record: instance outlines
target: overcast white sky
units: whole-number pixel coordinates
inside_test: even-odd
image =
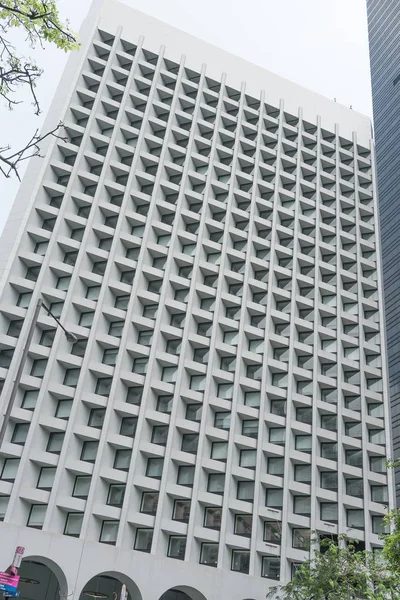
[[[123,0],[127,4],[278,74],[333,99],[365,114],[372,115],[369,68],[366,11],[366,0],[199,0]],[[67,58],[65,53],[49,48],[44,51],[40,50],[30,53],[45,71],[38,85],[37,92],[43,112],[39,118],[34,115],[29,99],[10,112],[0,103],[0,147],[10,142],[17,150],[41,124],[53,96]],[[77,30],[88,10],[91,0],[58,0],[61,14],[70,19],[73,27]],[[17,180],[6,180],[0,176],[0,233],[4,226],[18,187]]]

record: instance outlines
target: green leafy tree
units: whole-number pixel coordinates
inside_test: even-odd
[[[400,575],[400,509],[395,509],[384,517],[384,523],[391,531],[387,534],[383,534],[382,537],[384,542],[383,551],[383,555],[391,571]]]
[[[43,48],[46,43],[53,44],[59,49],[68,51],[79,48],[75,34],[71,31],[68,21],[63,23],[60,18],[56,4],[56,0],[0,0],[0,96],[10,110],[21,102],[19,93],[25,89],[29,91],[36,116],[40,114],[40,106],[36,93],[37,82],[43,72],[33,59],[22,56],[8,38],[12,29],[18,28],[23,31],[30,48],[34,49],[39,46]],[[40,142],[50,135],[56,135],[61,125],[60,123],[53,130],[40,136],[38,129],[24,147],[17,151],[11,150],[11,145],[0,146],[0,172],[7,177],[13,174],[19,177],[18,170],[21,162],[31,157],[40,155]]]
[[[284,586],[273,588],[267,595],[267,599],[282,600],[396,600],[400,597],[400,577],[389,570],[382,557],[365,551],[357,551],[355,543],[342,537],[337,545],[334,541],[322,540],[320,549],[313,552],[312,558],[303,563],[296,573],[292,581]]]

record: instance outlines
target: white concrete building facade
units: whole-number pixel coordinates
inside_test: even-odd
[[[17,543],[26,547],[22,598],[112,598],[126,582],[131,600],[263,600],[268,587],[289,580],[294,568],[308,557],[309,531],[331,536],[348,532],[369,550],[381,546],[382,516],[393,503],[393,484],[384,462],[391,453],[374,158],[369,119],[112,0],[94,3],[82,30],[82,49],[71,56],[44,127],[63,120],[65,139],[50,139],[45,160],[30,164],[1,241],[0,355],[1,413],[5,413],[14,385],[18,389],[0,450],[0,569],[7,567]],[[20,362],[39,299],[78,341],[71,343],[45,308],[41,308],[25,362]]]

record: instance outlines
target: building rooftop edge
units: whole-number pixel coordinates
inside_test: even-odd
[[[336,123],[339,128],[339,134],[345,137],[352,137],[352,133],[356,131],[359,143],[369,146],[372,135],[371,118],[318,93],[247,60],[143,12],[139,11],[120,0],[93,0],[92,8],[100,13],[99,25],[114,33],[123,22],[124,35],[128,34],[131,39],[138,40],[142,35],[145,39],[144,46],[153,51],[159,51],[161,46],[165,45],[165,56],[171,60],[180,61],[182,55],[186,55],[188,68],[200,70],[203,64],[207,63],[207,76],[220,80],[222,73],[227,73],[227,84],[240,89],[241,83],[246,82],[246,93],[259,98],[262,90],[266,90],[266,102],[277,106],[283,98],[285,111],[298,115],[298,109],[302,106],[304,119],[314,122],[321,116],[321,126],[329,130],[334,129]]]

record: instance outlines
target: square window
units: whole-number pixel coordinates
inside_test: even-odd
[[[251,407],[258,408],[260,407],[260,392],[258,391],[249,391],[244,393],[244,404]]]
[[[293,510],[294,514],[297,514],[305,516],[311,516],[311,498],[308,496],[293,496]]]
[[[321,472],[321,488],[330,490],[336,492],[338,489],[338,476],[337,472],[328,471],[326,472]]]
[[[280,561],[279,557],[273,556],[262,556],[262,571],[261,575],[264,577],[275,580],[280,580]]]
[[[186,410],[186,419],[195,422],[199,422],[201,421],[202,409],[202,405],[200,404],[188,404]]]
[[[18,297],[17,304],[18,307],[24,308],[28,308],[32,297],[32,292],[26,292],[24,293],[20,293]]]
[[[320,515],[322,520],[333,523],[338,523],[338,506],[336,503],[326,502],[320,502]]]
[[[195,466],[190,466],[180,465],[178,471],[177,484],[189,487],[193,486],[195,470]]]
[[[47,509],[47,505],[37,504],[33,504],[31,507],[27,523],[27,526],[38,529],[42,529]]]
[[[231,570],[234,571],[247,574],[249,573],[250,551],[246,550],[232,550],[232,563]]]
[[[281,510],[283,505],[283,489],[279,488],[266,488],[266,506],[270,508]]]
[[[286,429],[283,427],[271,427],[269,430],[269,442],[278,445],[284,446],[286,441]]]
[[[72,406],[72,400],[59,400],[56,410],[55,415],[55,417],[66,420],[68,420],[71,412]]]
[[[80,369],[78,368],[74,368],[72,369],[67,369],[65,372],[63,384],[67,386],[74,387],[76,389],[80,374]]]
[[[147,318],[154,319],[156,318],[156,316],[158,308],[158,304],[148,304],[143,307],[143,316]]]
[[[198,434],[183,434],[182,437],[182,448],[181,446],[182,451],[195,454],[196,453],[197,453],[199,437]]]
[[[77,498],[86,499],[88,496],[91,483],[91,476],[76,476],[73,489],[72,496]]]
[[[182,536],[170,536],[169,541],[168,553],[168,557],[177,558],[175,559],[184,560],[186,548],[186,537]]]
[[[311,465],[303,465],[297,464],[299,465],[295,465],[294,471],[294,475],[295,481],[307,484],[311,484]]]
[[[301,452],[307,453],[311,453],[312,449],[312,436],[310,435],[296,435],[295,438],[295,449]]]
[[[164,459],[162,458],[148,458],[146,472],[146,476],[149,477],[157,479],[161,479],[162,473],[163,473]]]
[[[215,567],[217,567],[218,561],[218,555],[219,547],[218,543],[212,543],[206,542],[208,543],[202,543],[201,548],[200,560],[200,564]]]
[[[137,373],[135,374],[145,375],[147,370],[148,361],[148,357],[136,357],[133,361],[132,372]]]
[[[179,521],[187,523],[189,519],[191,507],[191,500],[175,500],[174,504],[173,515],[173,520]]]
[[[170,414],[172,409],[173,400],[173,396],[171,395],[163,395],[158,397],[157,404],[157,411],[168,414]]]
[[[123,417],[121,420],[120,435],[126,436],[134,438],[134,437],[136,433],[138,417]]]
[[[97,409],[93,409],[90,411],[88,423],[89,426],[99,429],[101,429],[103,426],[105,415],[106,410],[103,408],[99,408]]]
[[[62,449],[65,433],[63,432],[54,432],[50,433],[46,449],[47,452],[50,452],[56,454],[60,454]]]
[[[24,393],[21,405],[21,409],[22,408],[26,410],[34,410],[35,408],[39,392],[39,390],[26,390]]]
[[[222,508],[218,507],[206,507],[205,510],[204,527],[218,530],[220,529],[222,517]]]
[[[151,442],[162,446],[166,446],[167,441],[168,437],[169,427],[168,425],[161,425],[159,426],[154,426],[152,431],[152,435]]]
[[[0,479],[4,481],[13,482],[17,474],[18,469],[20,461],[20,458],[9,458],[4,460],[3,467],[1,471]]]
[[[36,488],[48,491],[52,490],[53,485],[56,472],[56,467],[41,467],[37,483]]]
[[[257,420],[244,420],[242,423],[242,435],[257,439],[258,435],[258,431],[259,423]]]
[[[245,468],[254,469],[256,468],[256,464],[257,452],[256,450],[241,450],[240,453],[240,466]]]
[[[133,387],[129,387],[126,396],[126,402],[129,404],[136,405],[140,405],[141,403],[142,398],[143,394],[143,387],[141,386],[137,386]]]
[[[83,520],[83,513],[68,513],[67,516],[64,531],[64,535],[68,535],[74,537],[79,537],[81,531]]]
[[[145,346],[151,346],[154,331],[151,329],[147,330],[143,330],[139,331],[138,338],[138,343]]]
[[[115,452],[115,456],[113,468],[124,471],[128,471],[131,463],[131,459],[132,451],[127,449],[117,449]]]
[[[147,514],[155,515],[157,511],[158,502],[159,498],[159,493],[153,492],[143,492],[142,496],[140,512]]]
[[[17,423],[14,428],[11,440],[11,444],[12,443],[20,445],[24,445],[28,434],[30,424],[28,423]]]
[[[144,552],[150,553],[152,544],[154,530],[146,528],[137,528],[134,549]]]
[[[267,468],[267,473],[272,475],[279,476],[283,476],[284,474],[284,458],[282,457],[268,457]]]
[[[378,456],[371,456],[370,459],[370,469],[372,472],[379,473],[383,473],[383,474],[387,472],[386,461],[386,457]]]
[[[215,415],[214,423],[214,427],[226,430],[229,430],[231,425],[231,413],[229,412],[216,412]]]
[[[85,353],[88,341],[85,339],[81,339],[76,342],[72,345],[71,354],[81,357],[83,357]]]
[[[47,330],[44,330],[42,334],[40,339],[39,344],[51,348],[55,337],[55,333],[56,333],[55,329],[51,329]]]
[[[309,551],[311,540],[311,531],[303,528],[293,528],[292,533],[292,547],[296,549],[305,550]]]
[[[87,462],[94,463],[96,459],[98,448],[99,442],[97,441],[84,441],[82,446],[82,450],[80,459]]]
[[[164,382],[171,383],[175,383],[176,381],[177,371],[177,367],[173,366],[175,367],[163,367],[162,371],[161,380]]]
[[[364,511],[360,509],[347,509],[346,513],[347,517],[347,527],[351,528],[360,529],[364,529]]]
[[[249,502],[254,502],[254,481],[238,481],[237,486],[237,499]]]
[[[234,534],[246,537],[251,537],[253,521],[252,515],[235,515],[235,519]]]
[[[102,363],[107,365],[114,366],[115,366],[119,350],[119,348],[108,348],[104,350],[104,351],[102,359]]]
[[[390,528],[386,525],[385,525],[381,515],[376,515],[372,516],[372,532],[375,534],[389,534],[390,532]]]
[[[86,312],[82,312],[79,319],[79,325],[83,326],[84,327],[91,327],[93,323],[94,316],[94,312],[92,311],[88,311]]]
[[[36,359],[38,360],[34,360],[32,366],[31,370],[30,375],[35,376],[33,377],[43,378],[46,368],[48,360],[46,359]]]
[[[119,523],[118,521],[113,521],[109,520],[107,521],[103,521],[100,535],[99,542],[106,543],[111,545],[115,545],[117,538]]]
[[[228,443],[226,442],[213,442],[211,448],[211,458],[219,461],[226,462],[227,458],[228,450]]]
[[[121,507],[123,503],[124,499],[126,486],[123,484],[110,484],[108,494],[107,501],[107,505]]]
[[[206,378],[204,375],[192,375],[190,379],[190,389],[194,391],[204,391]]]
[[[333,442],[328,442],[324,443],[321,443],[321,457],[324,458],[335,461],[337,461],[337,457],[338,453],[337,443]]]
[[[220,494],[224,494],[225,478],[225,473],[210,473],[208,477],[208,482],[207,491],[211,493]]]
[[[104,377],[102,378],[98,378],[96,384],[95,392],[96,394],[108,397],[110,393],[112,382],[113,381],[111,377]]]
[[[277,545],[281,545],[282,529],[282,523],[278,521],[266,521],[264,525],[264,542],[271,543]]]
[[[124,326],[124,323],[121,321],[115,321],[110,323],[108,334],[121,339]]]

